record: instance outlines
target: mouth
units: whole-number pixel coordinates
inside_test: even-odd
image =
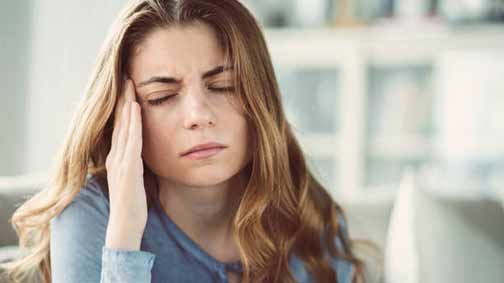
[[[220,152],[226,148],[221,146],[222,147],[214,147],[197,150],[182,155],[182,157],[184,157],[195,160],[204,159],[211,157],[219,153]]]
[[[192,159],[200,159],[207,158],[219,153],[221,151],[227,147],[223,144],[222,144],[215,142],[210,142],[208,143],[200,144],[192,147],[181,154],[181,157],[186,157]]]

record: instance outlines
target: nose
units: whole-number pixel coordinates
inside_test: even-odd
[[[189,93],[186,96],[186,113],[184,121],[184,128],[193,130],[198,128],[213,127],[215,126],[215,116],[210,106],[206,96],[205,91],[198,87],[191,90],[188,89]]]

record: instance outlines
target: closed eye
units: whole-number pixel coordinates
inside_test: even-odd
[[[177,93],[174,94],[162,97],[155,99],[149,100],[147,101],[149,104],[154,106],[159,105],[175,97],[175,96],[179,94]],[[208,87],[209,90],[215,92],[221,93],[230,92],[234,92],[235,90],[236,89],[232,86],[228,86],[230,87]]]
[[[234,92],[235,90],[236,89],[232,86],[228,86],[230,87],[209,87],[207,88],[211,91],[220,92]]]
[[[172,94],[174,95],[170,95],[159,98],[158,99],[148,100],[148,103],[151,105],[159,105],[168,100],[176,96],[178,94]]]

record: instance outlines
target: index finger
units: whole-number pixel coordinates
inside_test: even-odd
[[[127,93],[128,85],[128,80],[124,79],[120,95],[118,95],[118,97],[115,109],[114,118],[114,123],[111,140],[111,151],[115,151],[115,146],[114,146],[117,142],[119,131],[120,125],[121,127],[122,112],[124,111]],[[129,109],[126,110],[129,111]]]
[[[120,95],[118,95],[115,111],[114,118],[114,129],[117,128],[120,120],[121,114],[123,110],[125,102],[125,95],[127,87],[127,80],[123,80],[123,82]]]
[[[126,84],[124,93],[125,97],[126,100],[134,102],[136,101],[136,96],[135,87],[132,80],[130,79],[128,79],[125,84]]]

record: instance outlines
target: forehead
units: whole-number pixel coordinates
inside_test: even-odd
[[[218,41],[217,35],[212,27],[204,23],[198,22],[194,22],[184,25],[176,25],[162,28],[158,28],[148,33],[144,39],[134,47],[134,51],[130,59],[130,74],[138,79],[145,78],[151,75],[158,75],[162,73],[173,75],[181,74],[185,72],[208,70],[223,62],[224,56],[223,51]]]

